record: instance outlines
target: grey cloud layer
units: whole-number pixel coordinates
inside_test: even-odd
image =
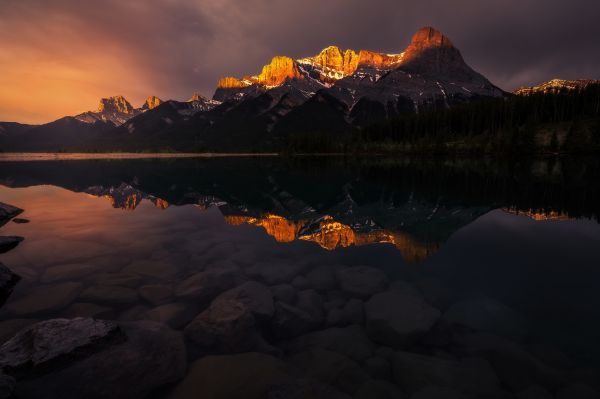
[[[274,55],[283,54],[297,57],[314,54],[327,45],[336,44],[346,48],[379,50],[390,52],[403,50],[415,29],[425,25],[435,26],[450,37],[473,67],[507,90],[555,77],[576,78],[585,77],[600,78],[600,25],[596,20],[600,12],[600,2],[588,0],[554,1],[544,0],[427,0],[423,1],[361,0],[195,0],[105,0],[101,1],[63,0],[1,0],[0,5],[0,31],[4,39],[38,56],[69,60],[76,66],[86,54],[102,52],[108,57],[118,59],[146,82],[146,90],[163,97],[186,98],[195,90],[210,96],[219,77],[257,72]],[[123,87],[122,93],[139,92],[141,88]]]

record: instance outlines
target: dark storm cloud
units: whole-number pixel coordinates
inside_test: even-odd
[[[573,78],[600,78],[600,25],[596,20],[600,12],[600,3],[588,0],[555,1],[541,0],[502,1],[498,0],[426,0],[422,1],[362,0],[243,0],[105,0],[101,1],[65,0],[1,0],[0,5],[0,63],[4,78],[0,77],[0,107],[12,107],[10,112],[0,108],[0,117],[11,114],[50,119],[58,112],[60,103],[71,113],[89,108],[96,97],[122,93],[138,105],[145,95],[154,94],[164,98],[186,99],[196,90],[210,97],[219,76],[256,73],[274,55],[305,56],[314,54],[327,45],[334,44],[347,48],[400,52],[405,48],[415,30],[422,26],[431,25],[443,31],[461,51],[469,64],[506,90],[556,77]],[[62,88],[62,99],[53,112],[35,114],[25,112],[37,106],[30,96],[20,94],[32,86],[38,87],[37,98],[56,95],[56,87]]]

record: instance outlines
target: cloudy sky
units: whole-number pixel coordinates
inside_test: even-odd
[[[149,94],[165,99],[188,99],[195,91],[210,97],[219,76],[257,73],[273,55],[305,56],[314,54],[331,43],[346,48],[402,52],[418,27],[431,25],[445,33],[461,51],[469,64],[505,90],[554,78],[600,78],[600,2],[593,0],[368,0],[10,0],[0,0],[0,120],[38,123],[96,108],[100,97],[122,94],[138,107]]]

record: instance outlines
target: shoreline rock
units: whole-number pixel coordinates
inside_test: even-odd
[[[17,247],[24,239],[23,237],[15,236],[0,236],[0,254],[5,253]]]
[[[54,399],[75,398],[118,399],[146,397],[168,384],[173,383],[184,377],[186,366],[186,350],[182,335],[163,324],[150,321],[116,323],[91,319],[78,318],[74,319],[54,319],[36,324],[18,334],[0,349],[0,359],[11,359],[4,362],[5,370],[19,371],[14,394],[21,399],[46,398]]]
[[[8,268],[1,263],[0,264],[0,307],[3,305],[10,295],[18,282],[21,278],[20,276],[14,273]]]
[[[8,204],[0,202],[0,227],[7,223],[9,221],[13,218],[24,212],[24,210]]]

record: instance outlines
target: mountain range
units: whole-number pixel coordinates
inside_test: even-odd
[[[400,116],[439,110],[488,98],[500,98],[511,95],[492,84],[487,78],[473,70],[464,60],[460,52],[445,35],[431,27],[425,27],[416,32],[407,48],[403,52],[392,54],[363,50],[357,51],[329,46],[316,55],[297,59],[278,55],[257,74],[240,77],[224,77],[219,80],[214,95],[210,100],[196,94],[188,101],[164,101],[151,95],[140,108],[135,108],[122,96],[101,99],[98,109],[37,126],[0,121],[0,149],[4,151],[153,150],[202,151],[276,150],[293,134],[323,135],[331,138],[342,137],[379,121]],[[554,81],[539,87],[520,89],[516,94],[525,95],[551,88],[585,85],[591,81]]]

